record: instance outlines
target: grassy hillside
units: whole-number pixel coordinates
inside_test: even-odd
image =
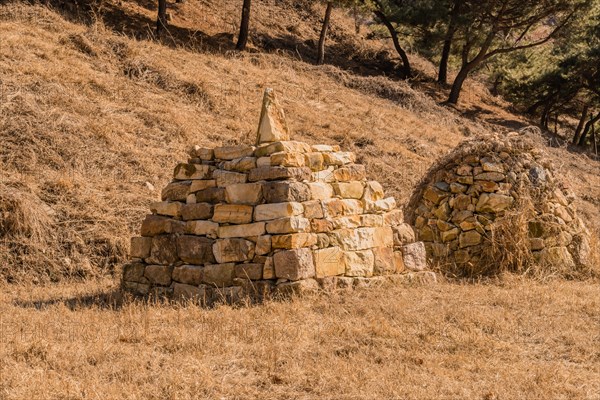
[[[206,0],[173,4],[172,35],[160,42],[151,40],[155,3],[130,0],[78,3],[52,0],[57,9],[13,3],[0,4],[0,399],[237,399],[390,399],[594,399],[600,396],[598,334],[600,311],[598,282],[535,281],[507,275],[485,283],[443,282],[428,287],[404,286],[270,302],[256,307],[202,309],[192,305],[150,304],[120,297],[117,272],[127,256],[130,236],[138,233],[142,218],[190,147],[253,142],[263,88],[271,85],[280,94],[294,138],[312,143],[338,144],[357,153],[370,175],[403,205],[428,167],[462,140],[487,131],[505,132],[530,125],[524,117],[510,113],[510,104],[489,95],[481,83],[469,81],[458,110],[438,106],[446,91],[433,83],[434,66],[411,54],[419,76],[408,84],[394,79],[396,62],[387,42],[355,35],[352,18],[335,11],[327,65],[318,68],[311,63],[321,9],[303,2],[255,0],[254,29],[250,51],[241,54],[231,51],[241,2]],[[589,226],[600,229],[600,163],[555,145],[555,141],[539,134],[537,139],[580,198],[577,204]]]
[[[0,227],[0,278],[9,281],[42,281],[95,276],[113,272],[126,257],[129,237],[136,232],[150,202],[158,198],[161,189],[169,180],[173,165],[186,158],[186,150],[193,144],[212,146],[253,141],[262,91],[268,85],[280,92],[294,138],[312,143],[337,143],[358,153],[372,178],[377,179],[402,205],[429,165],[464,138],[488,130],[506,131],[509,125],[524,126],[528,122],[503,110],[501,100],[485,96],[482,86],[472,82],[465,92],[463,111],[448,110],[435,103],[442,91],[427,82],[428,64],[416,57],[423,78],[412,85],[392,79],[395,70],[385,42],[354,35],[351,19],[340,12],[335,15],[329,47],[333,65],[317,67],[305,61],[318,28],[315,14],[305,4],[257,2],[253,48],[262,49],[241,54],[229,51],[237,11],[236,2],[189,2],[174,6],[172,35],[161,43],[147,39],[154,14],[151,4],[124,1],[91,10],[102,18],[80,18],[84,9],[69,9],[62,14],[43,7],[10,4],[0,7],[2,100],[0,116],[0,207],[8,211]],[[564,165],[563,170],[583,199],[581,207],[593,226],[598,224],[600,189],[598,164],[562,150],[551,152]],[[298,52],[290,51],[290,37],[299,37]],[[373,56],[384,60],[375,64]],[[278,46],[288,50],[271,51]]]

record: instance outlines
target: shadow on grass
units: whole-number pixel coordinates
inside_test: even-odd
[[[126,303],[131,301],[130,297],[124,294],[118,289],[114,288],[101,292],[70,297],[61,297],[39,300],[24,300],[18,299],[13,302],[14,306],[25,308],[31,308],[39,310],[43,310],[49,307],[57,305],[63,305],[72,311],[87,309],[116,310],[120,310]]]

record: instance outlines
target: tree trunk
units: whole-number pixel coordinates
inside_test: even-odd
[[[592,131],[592,140],[594,153],[597,157],[598,153],[597,142],[596,136],[595,125],[592,125],[591,129]]]
[[[589,109],[589,104],[585,104],[582,110],[581,117],[575,131],[574,136],[572,142],[573,145],[577,145],[580,135],[585,124],[585,120],[587,119],[587,117]]]
[[[167,9],[167,4],[166,0],[158,0],[158,13],[156,29],[156,34],[159,39],[162,33],[167,27],[167,17],[166,13]]]
[[[391,23],[387,18],[383,12],[379,10],[375,10],[374,13],[382,22],[386,27],[390,33],[395,48],[403,62],[403,73],[405,78],[411,78],[412,74],[410,63],[406,53],[400,44],[397,33],[395,29]]]
[[[472,68],[469,64],[463,66],[457,75],[452,85],[452,86],[447,103],[456,105],[458,101],[463,84]]]
[[[438,83],[445,84],[447,83],[447,67],[451,49],[453,38],[456,31],[456,27],[458,18],[460,14],[460,8],[461,0],[455,0],[451,14],[447,32],[444,42],[440,63],[438,77]]]
[[[600,120],[600,112],[594,117],[590,118],[590,119],[586,124],[584,129],[578,142],[578,146],[584,146],[587,138],[587,135],[590,130],[597,121]]]
[[[239,34],[238,39],[236,46],[236,50],[242,51],[245,50],[247,44],[249,31],[250,16],[251,0],[244,0],[243,3],[242,14]]]
[[[323,22],[319,41],[318,46],[318,52],[317,65],[322,65],[324,61],[325,49],[325,41],[329,25],[330,18],[333,7],[333,2],[329,1],[327,4],[325,15]]]
[[[360,34],[361,28],[361,22],[359,17],[358,6],[355,4],[353,8],[353,12],[355,29],[355,33],[358,35]]]

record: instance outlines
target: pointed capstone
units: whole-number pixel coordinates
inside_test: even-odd
[[[276,99],[273,89],[267,88],[265,90],[259,124],[256,144],[258,145],[264,143],[289,140],[289,134],[283,111]]]

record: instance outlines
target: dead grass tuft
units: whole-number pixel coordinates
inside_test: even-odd
[[[0,239],[7,241],[14,241],[22,239],[27,239],[41,247],[46,244],[53,228],[52,210],[35,195],[15,188],[0,184]]]

